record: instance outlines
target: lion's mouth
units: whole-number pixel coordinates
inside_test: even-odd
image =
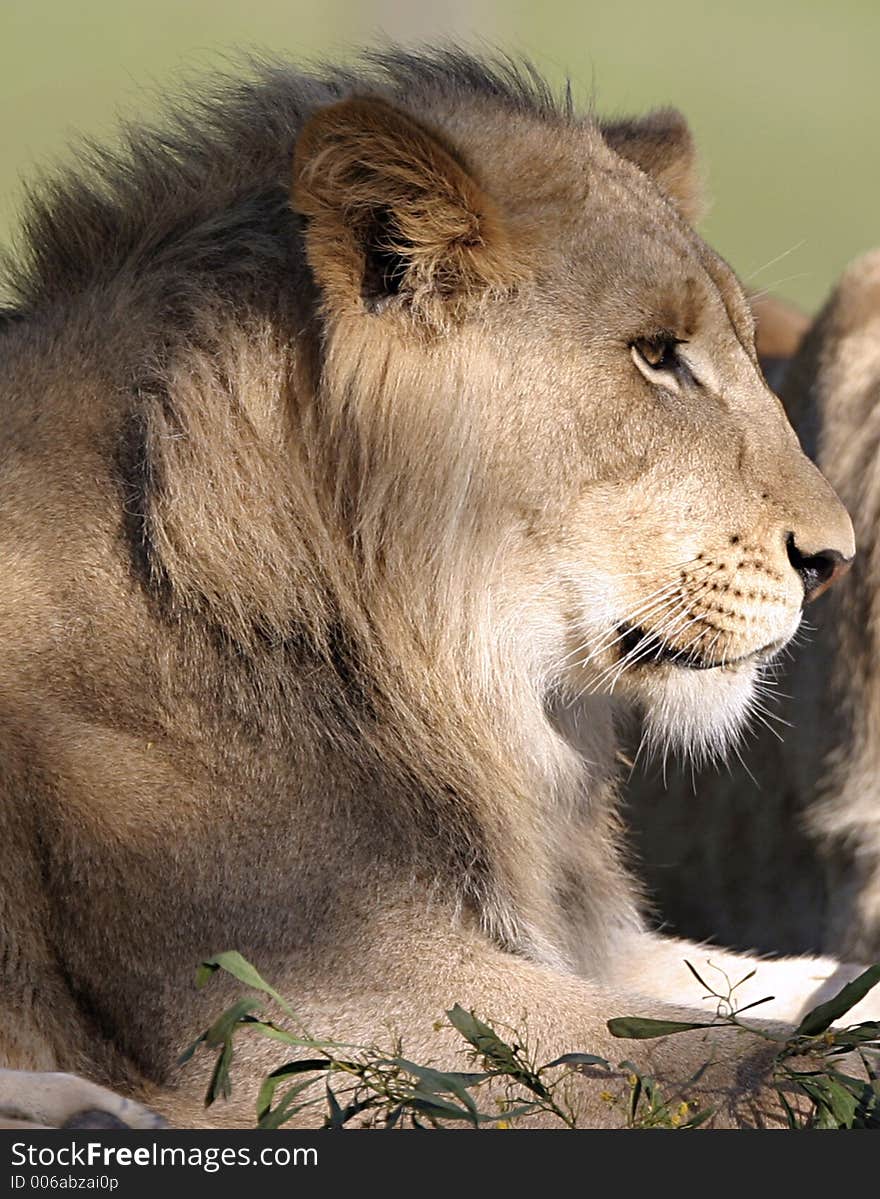
[[[768,659],[784,645],[784,640],[776,641],[769,645],[735,658],[715,660],[704,657],[698,651],[690,649],[677,649],[667,643],[655,633],[638,626],[623,624],[617,629],[622,659],[626,658],[631,665],[655,665],[666,663],[690,670],[707,670],[734,667],[747,661]]]

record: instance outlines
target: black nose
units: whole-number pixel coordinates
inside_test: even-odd
[[[796,546],[794,533],[789,533],[787,540],[787,552],[790,563],[801,579],[804,588],[805,602],[813,600],[825,591],[841,576],[849,569],[852,559],[845,559],[838,550],[826,549],[810,555],[802,554]]]

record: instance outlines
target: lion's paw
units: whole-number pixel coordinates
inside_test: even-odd
[[[162,1117],[136,1102],[74,1075],[55,1072],[35,1072],[0,1069],[0,1126],[84,1129],[160,1129],[168,1126]]]

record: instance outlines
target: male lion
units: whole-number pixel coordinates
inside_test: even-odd
[[[674,111],[602,126],[557,103],[534,74],[456,54],[386,54],[361,72],[307,78],[280,67],[212,96],[160,134],[130,132],[127,158],[98,154],[79,176],[54,181],[29,208],[24,255],[11,274],[17,309],[3,336],[2,882],[3,928],[0,1052],[8,1068],[82,1073],[184,1125],[251,1120],[254,1080],[277,1060],[263,1045],[246,1047],[232,1104],[204,1116],[199,1070],[177,1071],[176,1056],[219,1003],[192,986],[197,961],[223,947],[241,950],[294,1001],[310,1027],[367,1044],[399,1031],[412,1058],[456,1061],[451,1034],[432,1025],[453,1001],[527,1030],[549,1052],[585,1049],[621,1059],[629,1051],[672,1085],[712,1063],[690,1090],[717,1105],[716,1124],[776,1122],[780,1111],[763,1052],[747,1054],[731,1029],[634,1048],[611,1039],[605,1020],[618,1014],[679,1015],[704,1002],[683,961],[700,949],[644,932],[636,892],[619,860],[613,704],[643,704],[655,741],[722,746],[745,721],[760,668],[797,630],[803,601],[831,583],[855,552],[850,519],[807,458],[757,367],[750,310],[730,269],[692,230],[696,193],[691,136]],[[147,1121],[70,1076],[0,1075],[0,1110],[52,1124],[89,1105]],[[770,1017],[789,1022],[857,971],[822,958],[764,964],[741,998],[776,994]],[[620,1119],[584,1079],[580,1121],[598,1126]],[[742,975],[749,961],[720,953],[713,960]]]

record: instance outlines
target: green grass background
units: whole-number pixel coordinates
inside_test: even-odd
[[[543,0],[515,3],[455,0],[372,0],[357,5],[349,0],[250,0],[0,0],[0,241],[12,238],[24,178],[66,154],[77,130],[111,138],[116,115],[151,114],[162,96],[194,70],[210,73],[238,49],[264,49],[302,59],[313,55],[351,57],[357,46],[386,36],[409,43],[447,38],[528,53],[554,81],[570,75],[583,99],[595,96],[599,111],[637,111],[662,103],[676,103],[690,118],[702,150],[713,204],[703,229],[707,236],[754,286],[769,287],[814,309],[848,260],[880,241],[880,152],[877,147],[880,41],[880,4],[875,0],[741,0],[734,2]]]

